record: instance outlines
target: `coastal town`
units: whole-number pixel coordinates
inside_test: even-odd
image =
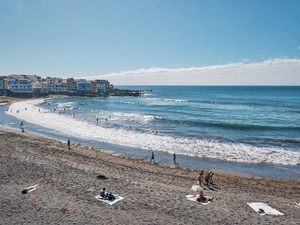
[[[45,97],[49,95],[61,94],[71,96],[83,96],[98,97],[121,96],[133,96],[138,97],[142,95],[144,91],[138,90],[125,90],[116,88],[107,80],[92,80],[68,78],[66,79],[53,77],[49,77],[43,78],[37,75],[12,74],[7,76],[0,76],[0,96],[19,97],[27,98],[38,97]]]

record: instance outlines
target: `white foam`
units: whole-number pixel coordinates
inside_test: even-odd
[[[257,147],[245,144],[223,143],[199,139],[175,138],[170,136],[156,135],[155,132],[142,133],[129,130],[114,128],[106,128],[102,126],[97,126],[84,121],[80,121],[75,117],[64,115],[60,115],[51,111],[40,109],[35,105],[44,101],[41,99],[13,103],[7,112],[21,120],[26,121],[30,123],[37,124],[46,128],[59,132],[67,137],[73,136],[91,140],[95,140],[132,147],[147,149],[152,149],[200,157],[207,157],[231,161],[251,163],[260,163],[262,162],[289,165],[300,165],[300,152],[295,152],[280,148]],[[129,116],[123,113],[122,116]],[[15,112],[19,109],[19,113]]]

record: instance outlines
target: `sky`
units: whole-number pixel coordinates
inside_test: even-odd
[[[0,0],[0,75],[21,74],[67,78],[106,79],[115,85],[300,85],[300,0],[139,0]]]

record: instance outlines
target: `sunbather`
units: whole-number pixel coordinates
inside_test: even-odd
[[[107,189],[103,188],[100,192],[100,197],[106,200],[111,200],[115,199],[115,196],[110,192],[106,192],[105,190]]]
[[[31,186],[27,188],[23,189],[21,193],[24,194],[28,193],[29,192],[33,189],[35,189],[39,187],[41,185],[36,184],[38,185]]]
[[[103,188],[100,192],[100,197],[104,198],[105,194],[106,196],[105,188]]]
[[[210,201],[212,201],[212,199],[204,196],[204,192],[202,189],[199,193],[199,194],[196,195],[196,201],[204,203],[206,203]]]
[[[114,200],[115,198],[115,196],[111,193],[106,193],[105,199],[108,200]]]

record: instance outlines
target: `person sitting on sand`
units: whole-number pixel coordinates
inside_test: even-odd
[[[106,196],[105,188],[103,188],[100,192],[100,197],[104,198],[105,194]]]
[[[37,188],[41,185],[36,184],[38,185],[31,186],[27,188],[23,189],[21,193],[24,194],[26,194],[32,190]]]
[[[204,203],[206,203],[210,201],[212,201],[212,199],[204,196],[204,192],[202,189],[199,193],[199,194],[196,195],[196,201]]]
[[[111,193],[106,193],[106,200],[114,200],[115,198],[115,196],[110,192]]]

